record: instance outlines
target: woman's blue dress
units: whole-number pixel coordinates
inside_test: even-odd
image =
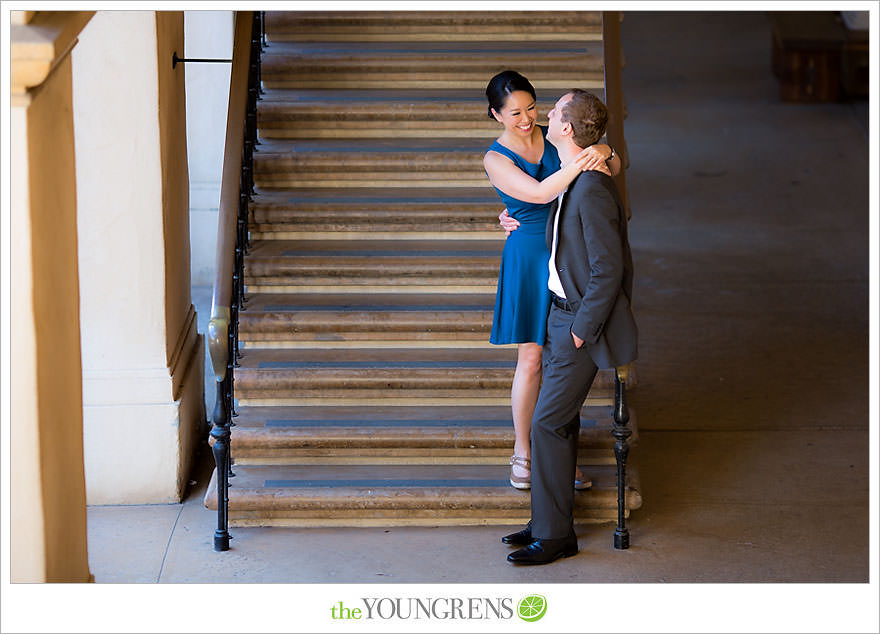
[[[491,344],[536,343],[543,346],[546,334],[546,324],[550,302],[550,292],[548,288],[548,273],[549,252],[546,245],[545,230],[552,203],[540,204],[525,202],[514,198],[495,188],[511,216],[522,224],[508,237],[503,251],[498,281],[493,324],[490,339]],[[531,163],[496,141],[488,149],[508,157],[521,169],[539,182],[561,168],[557,150],[546,138],[546,127],[539,126],[544,137],[544,150],[540,163]]]

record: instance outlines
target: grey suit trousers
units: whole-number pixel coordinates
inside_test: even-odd
[[[563,538],[573,534],[574,479],[577,457],[581,409],[598,370],[585,345],[577,349],[571,335],[571,327],[576,314],[551,304],[543,353],[543,380],[531,426],[532,459],[531,480],[531,532],[534,538],[552,539]]]

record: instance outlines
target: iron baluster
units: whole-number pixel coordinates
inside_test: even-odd
[[[628,549],[630,544],[630,534],[625,524],[626,502],[626,463],[629,451],[628,439],[632,433],[628,425],[630,418],[626,402],[626,388],[627,370],[623,367],[614,372],[615,388],[614,421],[612,433],[615,439],[614,450],[617,466],[617,488],[618,522],[614,535],[614,548],[619,549]]]
[[[238,311],[239,313],[238,299],[242,282],[241,277],[239,252],[241,247],[236,242],[235,255],[235,260],[230,310],[230,333],[229,331],[230,345],[231,363],[233,367],[240,367],[237,362],[238,354]]]
[[[248,197],[241,193],[239,201],[238,232],[237,243],[240,247],[241,262],[240,263],[240,275],[242,282],[238,295],[240,309],[245,311],[248,299],[245,292],[245,272],[246,266],[244,261],[244,257],[248,252],[248,225],[249,203]]]
[[[217,383],[217,393],[213,418],[213,425],[210,435],[214,440],[212,450],[216,466],[218,523],[214,535],[214,550],[219,552],[228,550],[230,537],[228,530],[228,493],[229,483],[228,479],[230,452],[230,441],[229,414],[226,397],[229,374]]]
[[[226,407],[229,414],[228,418],[230,431],[231,433],[231,428],[237,426],[233,419],[238,416],[234,408],[234,384],[235,380],[234,373],[234,366],[231,360],[234,359],[233,354],[233,344],[234,336],[231,327],[228,337],[229,344],[228,357],[226,372],[228,377],[227,390],[225,395],[226,401]],[[234,462],[231,447],[231,434],[230,434],[227,463],[227,478],[232,478],[236,476],[232,469]],[[235,303],[233,300],[232,305],[233,314],[236,310]],[[237,316],[233,316],[232,324],[236,323]]]

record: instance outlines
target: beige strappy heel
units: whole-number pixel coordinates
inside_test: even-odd
[[[517,455],[512,455],[509,463],[511,467],[510,474],[510,483],[514,488],[521,489],[531,489],[531,460]],[[529,470],[529,475],[525,476],[516,476],[513,470],[514,465]]]

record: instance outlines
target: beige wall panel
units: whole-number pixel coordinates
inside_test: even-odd
[[[185,124],[184,65],[172,70],[172,54],[183,50],[183,12],[99,11],[87,27],[74,54],[74,91],[80,212],[86,477],[89,504],[127,504],[179,502],[192,461],[193,449],[204,418],[203,386],[185,380],[187,371],[199,349],[195,312],[190,300],[188,189]]]
[[[162,176],[159,139],[155,16],[149,11],[99,11],[82,32],[73,54],[80,246],[81,289],[83,308],[83,359],[86,372],[141,367],[154,368],[167,366],[164,289],[165,278]]]
[[[174,503],[179,501],[178,483],[180,404],[171,402],[148,405],[129,404],[122,410],[116,407],[89,407],[85,431],[85,469],[88,505]],[[151,474],[155,477],[144,477]]]

